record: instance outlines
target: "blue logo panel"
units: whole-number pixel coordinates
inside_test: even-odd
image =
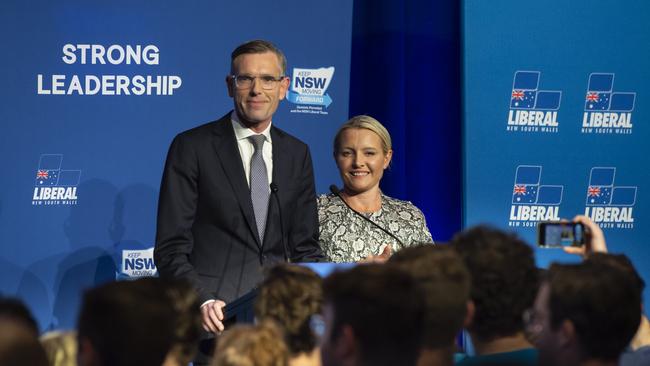
[[[610,186],[614,184],[614,180],[616,168],[610,167],[593,167],[591,171],[589,183],[590,186]]]
[[[625,187],[621,186],[619,187],[615,187],[613,192],[611,201],[611,205],[630,206],[634,205],[636,201],[636,195],[637,187]]]
[[[541,166],[519,166],[516,171],[515,184],[522,185],[538,185],[540,181],[541,174],[542,168]]]
[[[562,93],[559,91],[538,91],[537,94],[536,99],[535,109],[548,110],[555,110],[559,109]]]
[[[608,73],[594,73],[589,76],[588,90],[596,92],[608,92],[612,91],[613,85],[614,74]]]
[[[540,71],[517,71],[514,76],[513,89],[530,90],[534,90],[538,89],[540,75]]]
[[[636,93],[622,92],[616,92],[612,94],[610,108],[611,111],[617,111],[626,112],[634,110],[635,99]]]
[[[537,203],[545,205],[559,205],[562,201],[563,190],[563,186],[557,185],[543,185],[539,187]]]

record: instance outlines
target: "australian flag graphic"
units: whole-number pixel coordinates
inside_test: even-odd
[[[63,157],[63,154],[43,154],[40,158],[35,180],[35,186],[40,187],[44,187],[57,186],[61,187],[72,186],[77,186],[80,182],[81,170],[65,170],[61,169]]]
[[[61,168],[61,164],[63,156],[60,154],[44,154],[40,156],[38,168],[36,172],[35,182],[35,186],[55,186],[58,184],[59,174]]]
[[[587,189],[586,206],[632,206],[635,204],[637,187],[627,186],[614,186],[615,175],[616,171],[616,167],[592,167],[590,174],[589,184]]]
[[[525,204],[556,205],[562,202],[563,186],[559,185],[540,185],[541,178],[542,166],[533,166],[521,165],[517,167],[512,197],[512,204]]]
[[[585,100],[585,111],[597,111],[628,112],[634,109],[636,93],[632,92],[613,92],[614,77],[614,73],[593,73],[589,76],[589,80]]]
[[[559,109],[562,91],[558,91],[538,90],[540,75],[540,71],[516,71],[514,75],[510,106],[511,109],[521,109],[526,110],[530,109],[545,110],[555,110]]]

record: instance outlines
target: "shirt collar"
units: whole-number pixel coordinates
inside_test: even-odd
[[[237,141],[244,139],[246,139],[251,136],[259,134],[254,131],[249,128],[245,127],[240,121],[235,111],[231,111],[231,120],[234,130],[235,136]],[[272,125],[272,121],[263,132],[260,134],[265,136],[266,142],[272,143],[270,131]]]

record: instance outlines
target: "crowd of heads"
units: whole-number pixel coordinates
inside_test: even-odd
[[[620,254],[593,253],[579,263],[565,264],[554,263],[544,272],[537,269],[532,248],[514,234],[487,227],[475,227],[458,234],[446,245],[421,244],[398,251],[385,263],[360,264],[349,269],[335,271],[324,279],[306,266],[282,264],[267,269],[265,278],[258,288],[254,308],[256,323],[248,325],[237,324],[218,335],[212,366],[355,365],[452,365],[452,354],[459,351],[457,343],[459,332],[466,328],[480,355],[483,348],[494,347],[507,339],[511,347],[518,338],[524,348],[535,349],[538,365],[578,365],[588,361],[603,364],[615,364],[636,333],[642,318],[642,294],[645,284],[628,258]],[[109,283],[84,292],[76,332],[50,332],[38,339],[38,326],[27,308],[17,299],[0,298],[0,365],[187,365],[195,354],[201,331],[198,297],[188,283],[156,278],[145,279]]]

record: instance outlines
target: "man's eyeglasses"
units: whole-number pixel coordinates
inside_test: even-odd
[[[261,84],[262,89],[269,90],[274,89],[278,82],[282,81],[286,76],[275,77],[268,75],[255,76],[245,75],[231,75],[231,77],[234,81],[236,88],[241,89],[250,89],[253,85],[253,83],[257,78],[257,82]]]

